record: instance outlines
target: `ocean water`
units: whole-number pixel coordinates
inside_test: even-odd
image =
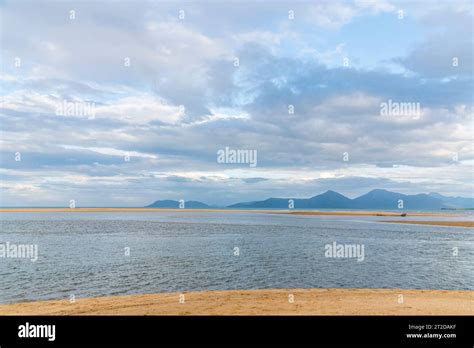
[[[69,299],[70,295],[81,297],[163,292],[181,292],[203,290],[276,288],[357,288],[474,289],[474,229],[470,228],[380,223],[376,221],[395,218],[340,216],[300,216],[280,214],[210,212],[206,213],[174,212],[164,213],[129,212],[125,213],[0,213],[0,243],[33,244],[38,245],[38,260],[34,262],[25,258],[0,258],[0,304],[41,299]],[[326,245],[334,243],[343,244],[357,244],[364,247],[364,259],[325,257]],[[473,220],[472,213],[465,213],[459,220]],[[425,221],[431,217],[416,218]]]

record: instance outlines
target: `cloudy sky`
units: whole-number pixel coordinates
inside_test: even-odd
[[[78,206],[142,206],[159,199],[200,200],[210,204],[227,204],[270,197],[309,197],[331,189],[353,197],[378,187],[403,193],[438,192],[449,195],[471,196],[473,192],[473,10],[471,1],[293,1],[52,1],[1,1],[1,126],[0,206],[67,206],[72,198]],[[258,163],[254,168],[245,163],[218,163],[217,151],[224,148],[257,151]],[[396,112],[395,105],[419,106],[419,112]],[[381,107],[391,101],[388,115]]]

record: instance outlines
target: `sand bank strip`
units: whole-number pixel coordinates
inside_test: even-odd
[[[336,215],[349,216],[395,216],[428,216],[456,216],[452,214],[450,215],[446,214],[434,213],[401,213],[397,212],[377,211],[290,211],[288,210],[282,213],[294,215],[333,215],[338,216]]]
[[[174,209],[152,208],[0,208],[0,212],[42,212],[46,213],[53,212],[69,213],[90,212],[153,212],[157,213],[164,212],[211,212],[234,213],[270,213],[281,214],[304,215],[335,215],[358,216],[402,216],[402,213],[397,212],[375,211],[318,211],[314,210],[310,211],[292,210],[250,209]],[[451,214],[418,213],[406,213],[406,216],[454,216]]]
[[[0,315],[474,315],[474,291],[468,290],[411,290],[389,289],[265,289],[256,290],[206,291],[202,292],[150,294],[77,299],[75,303],[70,303],[68,299],[53,301],[41,301],[4,305],[0,305]]]

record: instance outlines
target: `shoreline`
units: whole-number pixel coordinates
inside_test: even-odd
[[[0,212],[61,212],[68,213],[91,212],[154,212],[158,213],[163,212],[215,212],[238,213],[271,213],[278,214],[301,215],[322,215],[335,216],[339,215],[346,216],[456,216],[453,214],[429,213],[415,213],[403,212],[403,213],[387,211],[370,211],[366,210],[354,211],[350,211],[338,210],[334,211],[312,210],[265,209],[222,209],[218,208],[206,209],[189,209],[167,208],[68,208],[0,208]]]
[[[232,315],[236,316],[243,315],[474,315],[474,290],[427,290],[381,289],[314,288],[312,289],[274,289],[206,291],[178,293],[166,293],[114,296],[76,299],[75,303],[70,303],[68,299],[60,300],[26,302],[0,305],[0,315],[126,315]]]

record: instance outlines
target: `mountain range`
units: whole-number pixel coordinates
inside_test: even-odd
[[[273,208],[288,209],[292,199],[294,209],[385,209],[389,210],[404,209],[430,210],[447,209],[463,209],[474,208],[474,198],[458,197],[449,197],[436,193],[409,195],[393,192],[381,189],[375,189],[365,194],[353,199],[351,199],[337,192],[330,190],[310,198],[304,199],[282,198],[269,198],[263,201],[241,202],[227,206],[226,208],[242,208],[246,209],[265,208]],[[154,208],[180,208],[180,202],[172,200],[159,200],[145,207]],[[183,207],[196,209],[213,208],[213,207],[201,202],[195,201],[185,201]]]

